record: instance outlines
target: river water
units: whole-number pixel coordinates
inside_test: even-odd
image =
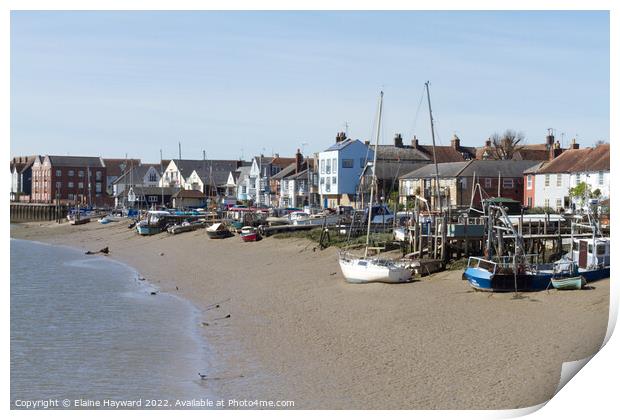
[[[198,311],[188,302],[175,296],[157,292],[156,288],[142,281],[133,269],[102,256],[90,256],[71,248],[11,239],[10,313],[11,399],[12,408],[23,408],[26,401],[57,399],[70,402],[68,407],[75,408],[77,399],[89,404],[108,404],[112,401],[140,401],[141,407],[155,403],[156,407],[172,407],[176,400],[213,399],[197,372],[208,373],[207,346],[198,334]]]

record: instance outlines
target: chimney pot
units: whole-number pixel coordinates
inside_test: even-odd
[[[413,139],[411,140],[411,144],[414,149],[418,149],[419,145],[419,141],[417,137],[417,136],[414,135]]]
[[[367,147],[368,146],[370,145],[370,141],[369,140],[365,140],[364,143]]]
[[[394,139],[394,146],[397,147],[401,148],[403,147],[403,143],[402,136],[400,133],[396,133]]]
[[[570,149],[574,150],[579,149],[579,144],[577,143],[575,138],[573,138],[570,146]]]
[[[454,134],[452,139],[451,140],[451,145],[454,149],[459,150],[460,148],[460,140],[456,134]]]
[[[485,143],[485,146],[488,147],[492,147],[492,142],[491,138],[488,138]]]

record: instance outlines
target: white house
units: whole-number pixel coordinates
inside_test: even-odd
[[[318,154],[319,164],[319,193],[321,197],[321,203],[324,208],[342,205],[349,205],[356,201],[356,194],[360,176],[367,162],[372,162],[374,154],[370,147],[358,140],[347,139],[344,133],[338,133],[335,144]]]
[[[570,197],[569,190],[583,182],[587,184],[592,192],[598,191],[602,200],[610,197],[610,148],[608,143],[593,148],[579,149],[577,144],[573,142],[571,149],[565,151],[553,160],[538,167],[532,168],[524,173],[525,185],[523,203],[528,207],[545,207],[557,210],[567,210],[580,207],[580,203]]]
[[[156,187],[160,185],[161,176],[159,170],[160,165],[156,164],[141,164],[128,170],[112,182],[112,187],[113,195],[115,198],[115,206],[120,206],[128,204],[121,202],[128,195],[123,193],[131,187],[135,189],[150,187]],[[134,191],[134,195],[138,192]]]

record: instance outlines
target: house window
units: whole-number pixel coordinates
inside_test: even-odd
[[[547,198],[545,199],[544,200],[544,206],[545,208],[549,208],[550,207],[549,202],[550,204],[550,200]]]
[[[579,184],[581,181],[581,175],[582,174],[578,173],[576,175],[576,184]]]
[[[74,170],[69,170],[68,172],[68,176],[71,177],[75,176],[74,175]]]
[[[530,190],[532,189],[533,182],[532,175],[527,175],[527,189]]]
[[[504,178],[502,181],[502,187],[505,188],[514,188],[514,180],[511,178]]]
[[[149,182],[157,182],[157,175],[154,173],[150,173],[149,176]]]
[[[325,190],[326,192],[330,192],[331,188],[330,186],[332,185],[328,182],[326,182],[325,186]]]
[[[337,166],[338,168],[337,159],[335,158],[331,160],[333,161],[332,162],[333,174],[336,174],[337,172]]]
[[[327,174],[331,174],[331,159],[327,159],[326,162],[326,169],[325,173]]]
[[[354,162],[354,160],[352,159],[343,159],[342,162],[342,167],[345,168],[353,168]]]
[[[70,194],[72,193],[68,194],[68,199],[70,200],[74,200],[74,194]]]
[[[551,175],[547,174],[545,176],[545,187],[549,187],[550,185],[550,176]]]
[[[604,186],[604,173],[603,171],[599,171],[598,176],[598,184],[602,186],[603,184]]]
[[[62,186],[62,182],[56,182],[56,189],[60,189]]]
[[[337,177],[333,176],[335,177],[332,177],[332,185],[336,185],[337,181]]]
[[[325,178],[324,177],[320,177],[320,185],[324,185]]]
[[[561,187],[562,185],[562,174],[556,174],[556,185],[557,187]]]
[[[101,188],[101,183],[97,182],[96,185],[96,193],[101,193],[102,189]]]
[[[57,177],[61,177],[62,176],[62,172],[59,168],[57,171],[56,169],[56,175]]]
[[[562,209],[562,199],[556,199],[556,208],[558,211],[561,207]]]
[[[527,206],[531,208],[532,206],[532,197],[528,197],[527,200]]]
[[[158,196],[148,196],[148,201],[152,203],[158,201]]]
[[[320,173],[323,174],[325,173],[325,160],[323,159],[321,160],[320,161]]]
[[[79,182],[78,184],[78,188],[81,189],[85,188],[84,187],[84,183],[83,182]]]
[[[242,194],[246,194],[247,190],[247,188],[245,185],[241,187],[241,192]]]
[[[74,188],[74,183],[70,181],[69,183],[68,181],[68,188]]]
[[[84,176],[84,172],[83,170],[79,170],[78,173],[78,177],[83,178]]]
[[[102,175],[101,171],[96,171],[96,180],[101,180],[101,175]]]
[[[492,179],[490,178],[485,178],[485,188],[491,188],[492,186]]]

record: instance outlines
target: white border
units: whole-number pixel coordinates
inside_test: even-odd
[[[10,10],[345,10],[353,8],[360,10],[596,10],[611,10],[611,75],[611,114],[611,140],[618,132],[617,113],[618,86],[617,82],[618,66],[618,3],[610,0],[570,1],[547,0],[497,1],[459,1],[437,0],[433,2],[388,0],[376,1],[308,0],[288,1],[283,0],[210,2],[194,0],[165,1],[113,0],[103,1],[63,0],[52,2],[48,0],[4,0],[1,7],[0,30],[1,35],[0,54],[4,57],[2,69],[2,97],[0,119],[2,130],[2,147],[5,163],[10,157],[10,78],[8,65],[10,58]],[[483,418],[502,418],[523,415],[535,411],[532,418],[549,419],[559,417],[566,419],[582,419],[586,416],[598,418],[617,411],[618,360],[615,355],[620,354],[618,338],[611,336],[617,318],[619,293],[618,286],[612,280],[611,287],[610,319],[605,346],[583,369],[576,378],[571,381],[541,410],[536,407],[520,410],[490,411],[397,411],[357,412],[352,415],[364,417],[389,415],[399,417],[478,419]],[[8,206],[4,205],[0,209],[6,235],[2,245],[6,285],[9,277],[9,224]],[[2,348],[5,398],[1,399],[4,411],[9,411],[10,361],[9,346],[5,344]],[[289,417],[291,412],[220,411],[212,414],[224,418],[241,416],[264,417]],[[38,416],[62,418],[82,417],[84,413],[61,411],[39,412],[11,411],[12,416],[23,418]],[[3,311],[3,337],[8,345],[9,331],[10,301],[9,292],[5,289]],[[114,416],[129,415],[133,418],[163,418],[173,412],[114,412]],[[212,413],[183,411],[183,416],[204,417]],[[6,173],[2,186],[6,198],[9,194],[9,177]],[[614,163],[619,155],[616,147],[612,147],[612,172],[616,172]],[[91,412],[87,415],[102,418],[110,416],[110,412]],[[294,415],[310,418],[315,412],[298,412]],[[328,414],[347,417],[353,413],[336,411]],[[619,191],[616,183],[610,185],[614,196]],[[522,30],[535,30],[530,27]],[[613,211],[612,218],[618,213]]]

